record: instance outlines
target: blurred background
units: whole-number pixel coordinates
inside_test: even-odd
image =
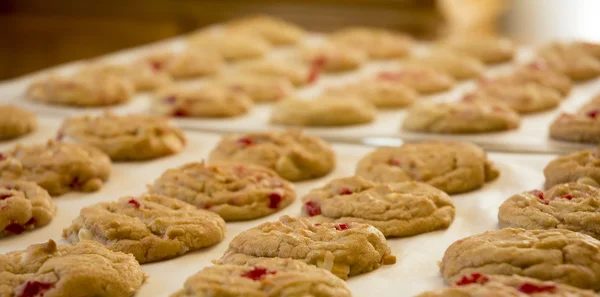
[[[186,33],[202,26],[251,14],[271,14],[299,24],[311,30],[325,32],[351,25],[368,25],[385,27],[407,32],[420,39],[433,39],[449,35],[466,34],[506,34],[521,43],[536,44],[553,39],[575,39],[600,40],[600,19],[597,15],[600,10],[600,1],[595,0],[349,0],[126,0],[81,1],[76,0],[0,0],[0,80],[11,78],[50,66],[74,60],[93,57],[110,52]]]

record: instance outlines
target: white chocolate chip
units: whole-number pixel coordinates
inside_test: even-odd
[[[85,240],[93,240],[94,237],[91,231],[88,229],[84,227],[85,228],[81,228],[78,233],[78,237],[80,241]]]

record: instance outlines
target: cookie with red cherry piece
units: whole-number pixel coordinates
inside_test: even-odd
[[[551,124],[549,130],[549,134],[551,138],[558,140],[573,142],[592,143],[600,143],[600,95],[593,97],[593,98],[576,112],[574,113],[561,113]]]
[[[386,29],[373,27],[347,27],[332,33],[328,38],[331,42],[340,44],[363,51],[372,59],[391,59],[406,56],[410,51],[413,42],[411,38],[406,35]]]
[[[544,187],[549,188],[558,184],[573,182],[584,183],[596,187],[600,187],[600,147],[596,148],[596,149],[584,150],[561,156],[551,161],[544,169],[544,175],[546,179]]]
[[[145,57],[139,62],[143,62],[151,66],[156,71],[163,71],[175,78],[189,78],[216,74],[220,72],[224,64],[222,57],[214,51],[206,50],[187,50],[180,52],[166,51],[153,53]]]
[[[512,81],[495,80],[489,81],[482,80],[479,84],[479,88],[472,92],[468,96],[475,100],[480,100],[489,101],[493,103],[498,102],[504,103],[512,109],[521,114],[526,114],[550,110],[555,108],[560,104],[562,97],[560,93],[553,89],[534,82]]]
[[[567,96],[570,92],[574,82],[566,75],[553,69],[543,60],[537,60],[528,64],[520,66],[512,73],[508,75],[493,78],[492,81],[530,82],[535,83],[556,90],[563,96]]]
[[[600,76],[600,61],[590,55],[580,47],[575,44],[569,43],[551,43],[538,50],[538,57],[546,62],[549,67],[566,75],[576,81],[581,81],[591,79]]]
[[[262,166],[273,170],[282,177],[291,181],[308,180],[324,176],[333,170],[335,166],[335,155],[330,145],[321,138],[307,135],[299,130],[285,130],[287,131],[254,133],[243,135],[234,135],[224,136],[211,152],[208,159],[211,164],[222,163],[241,163]]]
[[[321,223],[362,223],[369,224],[377,228],[387,237],[405,237],[448,228],[454,219],[455,207],[449,196],[444,192],[426,184],[417,182],[381,183],[373,182],[358,176],[334,179],[322,187],[313,189],[302,198],[303,206],[302,212],[304,216],[308,216],[312,222]]]
[[[408,106],[419,100],[419,94],[411,88],[401,83],[396,82],[383,79],[372,78],[368,78],[355,83],[332,87],[327,88],[324,93],[327,97],[346,97],[351,98],[356,97],[371,102],[378,108],[384,109],[399,108]]]
[[[509,198],[500,206],[498,216],[500,226],[507,227],[530,229],[566,229],[589,235],[600,240],[600,231],[595,228],[600,222],[600,217],[596,214],[600,208],[600,189],[589,185],[574,182],[572,183],[558,184],[546,191],[534,190],[515,195]]]
[[[440,43],[440,47],[447,50],[470,56],[477,59],[486,64],[497,64],[511,61],[514,57],[516,52],[516,48],[514,44],[511,40],[502,37],[482,36],[457,36],[444,40]]]
[[[375,79],[402,84],[417,91],[422,94],[430,94],[442,92],[450,90],[454,86],[455,81],[451,76],[444,72],[435,69],[435,68],[423,65],[416,65],[405,65],[402,69],[395,71],[383,71],[376,74]]]
[[[215,263],[243,265],[250,262],[271,258],[289,258],[302,261],[308,264],[323,268],[343,279],[356,275],[369,272],[387,264],[394,264],[396,260],[391,251],[383,234],[377,229],[371,225],[358,223],[347,223],[335,224],[331,223],[315,224],[304,218],[294,218],[287,216],[281,216],[277,222],[268,222],[242,232],[233,238],[223,256]]]
[[[92,241],[87,241],[74,245],[58,245],[50,239],[47,243],[29,245],[25,250],[19,250],[0,255],[0,275],[2,275],[0,290],[0,296],[7,297],[64,296],[95,297],[131,297],[138,291],[148,276],[143,272],[139,264],[132,255],[119,252],[113,252],[101,245]]]
[[[56,207],[51,197],[46,190],[31,182],[17,180],[13,181],[7,180],[0,180],[0,238],[12,235],[17,235],[27,231],[47,225],[52,220],[56,213]]]
[[[533,278],[516,275],[509,276],[499,275],[490,275],[478,273],[474,273],[462,276],[452,287],[426,292],[415,297],[473,297],[485,296],[506,297],[527,297],[531,296],[542,297],[592,297],[597,296],[595,292],[590,290],[584,290],[571,286],[549,281],[543,281]]]
[[[319,97],[311,99],[287,99],[280,102],[273,106],[271,113],[270,122],[274,124],[290,126],[308,126],[317,127],[340,126],[347,126],[365,124],[374,121],[377,113],[376,107],[370,102],[359,97],[334,95],[323,95]]]
[[[118,201],[98,203],[81,209],[79,216],[73,220],[72,224],[63,230],[63,238],[74,244],[91,240],[101,243],[112,250],[132,254],[138,262],[145,263],[173,258],[188,252],[217,244],[224,239],[226,226],[224,220],[213,212],[204,210],[174,198],[158,195],[148,194],[137,197],[122,197]]]
[[[272,170],[258,166],[246,164],[228,164],[208,165],[204,163],[189,163],[174,169],[170,169],[163,173],[152,185],[148,186],[149,193],[168,196],[191,204],[197,207],[217,213],[227,221],[233,221],[248,220],[266,216],[274,213],[286,207],[294,201],[296,195],[293,185],[279,176]]]
[[[426,183],[449,194],[454,194],[472,191],[497,178],[499,173],[492,162],[488,160],[485,151],[475,144],[463,142],[439,141],[430,141],[426,142],[406,144],[399,147],[386,147],[378,148],[361,159],[356,167],[356,175],[381,183],[392,183],[410,181],[416,181]]]
[[[505,131],[516,129],[520,126],[520,116],[507,105],[501,102],[494,102],[491,100],[481,100],[467,95],[463,100],[456,102],[446,102],[432,103],[428,102],[415,104],[408,110],[407,114],[402,123],[402,129],[406,131],[426,133],[453,134],[469,134]]]
[[[84,68],[77,74],[80,76],[87,76],[91,77],[98,76],[114,76],[119,77],[124,80],[130,80],[133,84],[136,91],[148,91],[156,89],[172,83],[172,79],[171,75],[162,69],[154,67],[149,63],[139,63],[119,64],[103,62],[93,62],[83,67]]]
[[[0,178],[11,180],[20,180],[33,182],[48,191],[49,195],[56,196],[72,191],[92,192],[99,190],[108,179],[111,171],[111,162],[109,157],[97,148],[88,145],[67,143],[53,140],[49,140],[45,144],[31,145],[27,146],[19,144],[13,148],[0,154]]]
[[[167,120],[160,117],[140,114],[122,115],[107,112],[98,116],[86,116],[66,119],[63,123],[59,133],[61,139],[95,147],[107,154],[112,160],[119,161],[144,160],[152,159],[178,153],[185,147],[186,140],[181,130],[169,124]]]
[[[451,51],[438,49],[426,55],[412,57],[403,63],[418,65],[422,65],[430,67],[448,74],[457,80],[463,80],[475,78],[481,76],[486,69],[486,66],[479,60],[470,56]]]
[[[225,24],[224,30],[259,36],[266,40],[274,46],[293,45],[301,42],[306,36],[306,31],[297,25],[282,19],[266,15],[255,15],[233,20]]]
[[[341,44],[327,43],[326,43],[315,46],[306,46],[299,50],[302,58],[306,63],[310,64],[313,69],[317,69],[326,72],[341,72],[354,70],[360,68],[366,61],[366,56],[364,52],[360,50]]]
[[[501,230],[488,231],[461,239],[449,246],[444,255],[440,265],[440,271],[447,284],[455,284],[461,281],[465,275],[470,275],[474,273],[496,275],[518,275],[534,278],[545,281],[552,281],[584,289],[600,290],[600,260],[597,256],[600,252],[600,241],[588,235],[563,229],[535,230],[505,228]]]
[[[203,296],[226,297],[268,296],[275,297],[293,297],[298,296],[311,297],[315,296],[324,297],[348,297],[352,296],[344,281],[337,277],[327,270],[313,266],[297,260],[278,258],[262,259],[255,261],[250,261],[244,265],[219,265],[206,267],[186,280],[184,288],[172,294],[171,297],[199,297]]]
[[[202,117],[213,118],[236,117],[247,113],[254,105],[253,101],[246,93],[230,88],[222,86],[192,86],[175,85],[159,90],[153,95],[151,107],[152,111],[160,115],[178,117]]]
[[[0,105],[0,113],[2,116],[0,119],[0,141],[14,139],[30,133],[37,129],[37,122],[36,115],[32,112],[13,105]]]
[[[244,94],[251,98],[256,103],[269,103],[279,101],[288,97],[294,93],[294,87],[290,80],[284,77],[277,77],[269,75],[240,72],[224,76],[217,77],[207,83],[208,85],[225,88]]]

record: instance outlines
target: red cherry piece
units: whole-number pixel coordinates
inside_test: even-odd
[[[504,109],[498,106],[493,106],[492,109],[493,111],[500,112],[504,112]]]
[[[249,278],[255,281],[257,280],[261,280],[262,279],[268,275],[272,275],[276,274],[276,271],[269,271],[265,268],[256,266],[251,270],[241,275],[244,277]]]
[[[141,204],[136,200],[134,199],[130,199],[128,202],[128,204],[130,204],[134,206],[136,208],[140,208]]]
[[[349,195],[353,193],[350,189],[346,188],[340,188],[339,191],[339,195]]]
[[[169,96],[165,98],[164,101],[165,103],[172,104],[176,102],[176,97],[174,96]]]
[[[530,69],[540,71],[549,69],[547,63],[542,60],[537,60],[539,61],[535,61],[527,65]]]
[[[0,194],[0,200],[3,200],[9,198],[13,196],[11,193],[2,193],[4,194]]]
[[[307,80],[308,83],[312,83],[316,82],[319,78],[321,73],[321,67],[313,66],[310,70]]]
[[[529,192],[531,194],[537,197],[542,200],[544,200],[544,193],[542,191],[538,190],[533,190]]]
[[[472,284],[484,284],[488,281],[489,281],[488,277],[479,273],[472,273],[474,274],[464,276],[458,281],[456,283],[457,286],[460,286]]]
[[[22,292],[18,297],[39,297],[43,296],[45,292],[52,288],[54,284],[52,283],[46,283],[35,281],[28,281],[25,285],[25,286]]]
[[[540,293],[547,292],[555,292],[556,288],[556,286],[552,285],[536,285],[529,283],[525,283],[521,285],[520,285],[518,289],[521,292],[528,294]]]
[[[587,118],[588,117],[594,119],[598,118],[600,115],[600,110],[593,110],[586,113]]]
[[[79,185],[79,178],[78,176],[74,176],[72,180],[69,185],[72,188],[77,188]]]
[[[175,109],[172,114],[173,116],[178,117],[184,117],[188,116],[187,112],[181,109]]]
[[[379,74],[378,72],[377,78],[381,79],[382,80],[391,80],[393,81],[401,79],[404,75],[404,73],[398,72],[380,72]]]
[[[0,161],[4,160],[8,158],[6,154],[0,153]]]
[[[323,56],[318,56],[312,60],[312,63],[313,67],[317,67],[320,68],[324,66],[327,62],[327,57]]]
[[[161,70],[163,66],[161,62],[157,61],[151,61],[149,62],[151,66],[154,71],[159,71]]]
[[[12,223],[8,225],[7,225],[4,230],[10,233],[15,234],[20,234],[24,232],[25,230],[25,228],[21,225],[16,223]]]
[[[314,201],[307,201],[305,204],[305,208],[308,215],[312,217],[313,216],[315,216],[321,214],[321,210],[320,205],[318,202]]]
[[[560,196],[560,198],[571,200],[572,200],[573,196],[572,198],[572,195],[567,194],[565,195]]]
[[[394,159],[390,159],[388,162],[389,165],[396,166],[400,166],[401,164],[399,160]]]
[[[64,138],[64,132],[62,131],[58,131],[56,136],[56,140],[58,141],[62,141]]]
[[[250,138],[246,137],[244,137],[239,139],[238,138],[237,142],[246,146],[249,146],[255,144],[254,140]]]
[[[339,223],[341,224],[336,224],[335,226],[336,230],[340,231],[345,230],[349,228],[349,225],[346,223]]]
[[[32,217],[32,218],[25,223],[25,225],[31,225],[36,223],[36,219]]]
[[[320,226],[323,225],[319,223],[315,223],[314,226]]]
[[[276,193],[271,193],[268,197],[270,201],[269,204],[269,208],[276,209],[277,209],[282,199],[282,197],[280,194]]]

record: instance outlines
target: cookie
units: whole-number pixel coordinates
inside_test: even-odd
[[[591,185],[596,187],[600,187],[600,147],[596,148],[597,149],[579,151],[559,157],[550,162],[544,169],[544,175],[546,179],[544,187],[549,188],[555,185],[570,182],[577,182]]]
[[[571,91],[573,84],[572,80],[564,74],[551,68],[544,60],[538,60],[519,67],[511,74],[507,76],[496,78],[494,80],[505,81],[533,82],[549,88],[551,88],[557,91],[563,96],[567,96]]]
[[[228,162],[252,164],[270,168],[282,177],[291,181],[301,181],[321,177],[332,171],[335,166],[335,155],[330,145],[320,138],[307,135],[297,129],[278,132],[269,132],[224,136],[210,154],[208,159],[212,163],[219,163]]]
[[[451,134],[459,134],[484,133],[517,129],[520,124],[520,116],[505,104],[500,102],[494,102],[491,100],[473,100],[469,99],[456,102],[423,103],[417,104],[410,108],[402,124],[402,129],[406,131],[428,133]]]
[[[498,216],[499,222],[502,227],[508,227],[530,229],[565,229],[582,233],[600,240],[600,231],[597,227],[600,222],[600,217],[596,214],[600,208],[600,189],[585,184],[575,183],[557,184],[547,191],[534,190],[514,195],[508,199],[500,206]]]
[[[56,209],[55,205],[47,191],[40,187],[36,184],[31,182],[15,180],[16,181],[0,180],[0,208],[2,211],[2,216],[0,216],[0,238],[7,236],[19,234],[29,230],[48,225],[56,213]]]
[[[52,75],[36,81],[31,84],[26,91],[26,95],[28,99],[39,102],[48,104],[67,105],[78,107],[90,107],[107,106],[121,104],[130,100],[134,92],[134,86],[130,80],[124,80],[117,76],[109,75],[87,76],[77,76],[69,77]]]
[[[149,55],[141,60],[150,65],[155,71],[163,71],[168,73],[175,78],[189,78],[216,74],[220,72],[224,64],[222,57],[213,51],[207,50],[188,50],[180,52],[173,52],[167,51],[154,53]]]
[[[254,34],[263,38],[272,44],[277,46],[282,45],[291,45],[296,44],[303,40],[307,33],[297,25],[275,17],[264,15],[256,15],[235,20],[226,24],[226,30],[248,34]]]
[[[408,106],[419,100],[419,93],[403,84],[392,81],[377,79],[365,79],[360,82],[327,88],[324,94],[328,97],[359,97],[374,104],[378,108],[384,109],[391,108],[400,108]]]
[[[486,66],[479,60],[470,56],[454,52],[443,50],[436,50],[426,55],[413,57],[407,61],[408,64],[421,65],[433,68],[438,71],[445,72],[457,80],[464,80],[480,77],[486,69]]]
[[[303,206],[302,212],[304,216],[309,216],[312,222],[323,223],[362,223],[372,225],[381,231],[385,237],[405,237],[448,228],[454,219],[455,207],[449,196],[440,190],[423,183],[413,182],[387,183],[383,184],[370,181],[358,176],[334,179],[322,187],[313,189],[302,198]]]
[[[549,128],[549,135],[552,139],[571,142],[576,142],[596,144],[600,142],[600,109],[597,111],[592,111],[584,113],[561,113],[551,124]]]
[[[600,290],[600,259],[597,255],[600,251],[600,242],[592,237],[587,235],[563,229],[542,230],[506,229],[489,231],[461,239],[449,246],[444,255],[440,265],[440,271],[448,284],[456,283],[465,275],[474,273],[506,275],[520,275],[547,281],[553,281],[585,289]]]
[[[172,77],[166,72],[154,67],[148,63],[141,63],[119,64],[96,62],[85,66],[78,74],[81,76],[88,76],[92,77],[97,76],[115,76],[125,80],[131,80],[136,91],[148,91],[156,89],[172,83]]]
[[[408,65],[397,71],[384,71],[376,74],[376,79],[393,82],[404,84],[422,94],[430,94],[442,92],[450,90],[455,85],[455,80],[449,75],[434,68],[426,66]]]
[[[252,99],[256,103],[268,103],[278,101],[288,97],[294,93],[294,86],[287,78],[281,77],[277,77],[266,75],[260,75],[248,73],[240,73],[231,75],[218,77],[207,83],[211,85],[228,88],[232,90],[244,93]]]
[[[151,107],[152,111],[158,114],[166,116],[183,117],[208,117],[212,118],[233,117],[245,114],[252,108],[254,104],[251,98],[243,92],[238,91],[234,89],[221,86],[189,86],[175,85],[160,90],[153,95]]]
[[[288,79],[294,86],[302,86],[313,82],[313,78],[310,67],[309,67],[302,63],[296,61],[280,60],[272,60],[263,59],[243,62],[236,64],[238,70],[245,73],[252,74],[257,74],[265,76],[270,76],[278,78],[281,77]]]
[[[327,223],[315,225],[303,218],[294,218],[287,216],[282,216],[277,222],[268,222],[242,232],[233,238],[224,254],[218,262],[220,264],[235,264],[239,265],[268,258],[290,258],[302,261],[330,271],[337,276],[343,279],[377,269],[382,264],[395,264],[395,259],[382,233],[371,225],[358,223],[340,224]]]
[[[0,113],[2,116],[0,119],[0,141],[14,139],[22,136],[28,134],[37,129],[37,120],[34,113],[13,105],[0,105]]]
[[[580,114],[584,114],[590,117],[596,118],[600,116],[600,94],[598,94],[593,97],[578,110],[579,115]]]
[[[111,162],[108,156],[96,148],[87,145],[73,144],[50,140],[43,144],[25,146],[18,144],[13,148],[0,154],[0,178],[14,180],[31,181],[48,191],[50,195],[57,196],[72,191],[92,192],[100,189],[109,177],[111,170]]]
[[[233,221],[248,220],[266,216],[274,213],[290,205],[294,200],[296,195],[293,185],[280,177],[272,170],[263,167],[252,165],[230,164],[208,165],[204,163],[189,163],[180,167],[168,170],[161,175],[152,185],[148,186],[149,193],[163,195],[181,200],[197,207],[217,213],[226,221]]]
[[[481,81],[478,88],[467,96],[471,99],[489,101],[493,103],[498,102],[504,103],[517,112],[521,114],[526,114],[550,110],[558,107],[562,99],[561,94],[555,90],[533,82],[512,81],[508,82],[504,81]]]
[[[484,183],[496,179],[500,173],[487,158],[485,151],[474,144],[458,142],[429,141],[420,143],[406,144],[399,147],[386,147],[378,148],[361,159],[356,167],[356,175],[381,183],[391,183],[409,181],[417,181],[426,183],[439,189],[449,194],[455,194],[470,191],[482,187]]]
[[[531,296],[544,297],[572,297],[576,296],[583,297],[592,297],[597,296],[596,293],[590,290],[583,290],[568,285],[547,281],[542,281],[537,279],[515,275],[510,276],[496,275],[486,275],[479,273],[474,273],[464,276],[455,283],[452,287],[426,292],[415,297],[482,297],[486,296],[503,297],[527,297]]]
[[[87,241],[74,245],[57,245],[54,241],[50,240],[46,243],[31,245],[24,250],[13,251],[0,256],[0,296],[8,297],[63,296],[98,297],[131,297],[138,291],[147,277],[142,270],[139,264],[132,255],[110,251],[101,245],[91,241]]]
[[[322,297],[348,297],[352,296],[344,281],[324,269],[309,265],[297,260],[277,258],[271,259],[261,259],[245,265],[220,265],[206,267],[186,280],[184,288],[174,293],[170,297],[190,297],[211,296],[218,297],[223,296],[236,297],[257,296],[290,297],[300,296],[309,297],[317,296]]]
[[[154,116],[138,114],[126,115],[122,116],[107,112],[99,116],[85,116],[64,120],[58,136],[67,140],[95,147],[108,155],[113,161],[147,160],[178,153],[185,147],[186,140],[181,130],[170,125],[166,119]]]
[[[316,127],[339,126],[346,126],[363,124],[373,122],[377,113],[376,108],[372,103],[360,98],[348,98],[344,96],[323,95],[316,99],[286,99],[276,104],[271,111],[270,123],[291,126],[312,126]]]
[[[441,48],[470,56],[477,59],[486,64],[497,64],[511,61],[515,57],[516,48],[513,42],[508,39],[489,36],[466,36],[464,37],[455,37],[444,40],[440,43]]]
[[[600,43],[591,42],[585,41],[577,41],[572,43],[574,44],[574,45],[580,48],[584,51],[589,55],[595,58],[600,60]]]
[[[327,43],[315,46],[306,46],[302,48],[300,54],[303,60],[314,68],[318,69],[325,72],[341,72],[354,70],[360,68],[366,61],[366,54],[363,52],[354,48],[342,44]]]
[[[62,236],[68,241],[74,244],[83,241],[94,240],[106,246],[112,250],[132,254],[138,262],[145,263],[173,258],[188,252],[217,244],[224,239],[225,223],[218,215],[170,197],[149,194],[138,197],[123,197],[114,202],[104,202],[82,208],[79,217],[75,218],[70,226],[64,229]]]
[[[209,32],[200,32],[194,34],[188,38],[188,43],[193,50],[209,50],[218,53],[221,57],[227,61],[235,61],[260,58],[265,56],[271,49],[271,45],[261,37],[255,35],[231,32],[226,32],[223,34],[216,34]]]
[[[571,44],[561,43],[551,43],[541,48],[538,52],[538,57],[546,62],[550,68],[562,73],[568,76],[575,81],[579,81],[591,79],[600,76],[600,62],[579,47]]]
[[[334,43],[339,43],[349,47],[363,51],[372,59],[391,59],[406,56],[410,51],[412,44],[412,39],[403,34],[380,28],[368,27],[351,27],[342,29],[331,34],[329,39]]]

